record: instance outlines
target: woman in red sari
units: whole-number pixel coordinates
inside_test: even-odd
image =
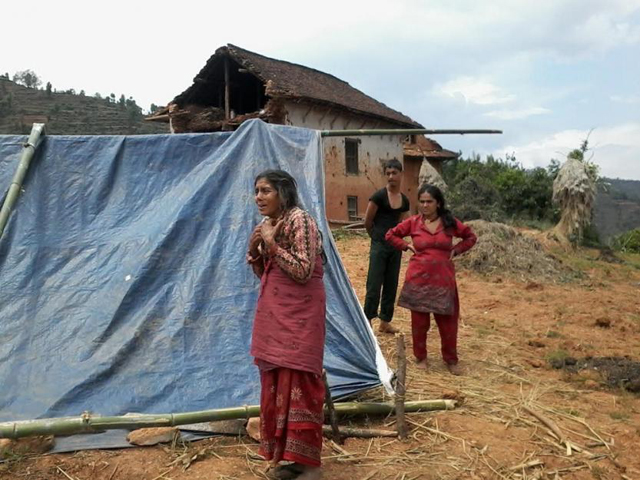
[[[323,278],[323,250],[320,233],[314,219],[306,212],[299,208],[296,181],[287,173],[280,170],[269,170],[257,175],[255,182],[255,200],[261,215],[266,218],[254,229],[250,239],[247,260],[261,281],[252,335],[251,354],[260,370],[261,384],[261,454],[271,462],[270,476],[277,478],[320,479],[320,463],[322,443],[323,408],[325,391],[322,374],[325,332],[326,299]],[[276,466],[282,460],[295,462],[291,465]]]
[[[476,242],[477,238],[470,228],[457,219],[446,209],[444,197],[440,189],[432,185],[423,184],[418,193],[420,213],[407,219],[386,233],[386,241],[399,250],[410,250],[414,253],[409,262],[405,281],[397,304],[411,310],[413,349],[418,368],[427,368],[427,333],[430,327],[430,314],[433,313],[441,338],[441,348],[444,361],[451,374],[460,375],[461,371],[458,365],[457,346],[457,336],[459,313],[459,303],[453,258],[469,250]],[[459,237],[463,239],[454,246],[452,237]],[[402,239],[411,236],[411,244]]]

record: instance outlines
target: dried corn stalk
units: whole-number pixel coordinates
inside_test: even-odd
[[[561,218],[554,231],[562,238],[574,243],[579,243],[582,238],[584,229],[588,226],[592,218],[592,213],[596,195],[596,183],[589,169],[589,164],[576,158],[570,154],[558,173],[553,185],[553,200],[561,209]]]
[[[422,162],[419,174],[419,185],[428,184],[433,185],[439,188],[444,192],[447,190],[447,185],[444,180],[440,174],[431,164],[428,160],[424,159]]]

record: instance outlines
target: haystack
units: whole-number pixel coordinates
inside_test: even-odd
[[[478,237],[476,246],[456,261],[457,265],[485,275],[499,275],[509,277],[514,277],[524,282],[548,282],[555,283],[568,281],[576,276],[575,272],[561,263],[558,259],[546,252],[539,241],[523,234],[508,225],[480,220],[465,222],[471,227]]]
[[[419,174],[419,185],[428,184],[434,185],[444,192],[447,190],[447,185],[444,180],[440,174],[431,164],[428,160],[424,159],[422,162]]]
[[[560,169],[553,185],[553,201],[561,208],[561,219],[553,230],[562,241],[568,241],[575,244],[581,241],[584,229],[591,222],[596,193],[596,184],[593,177],[589,173],[587,164],[574,156],[573,151]],[[577,156],[581,156],[578,149]]]

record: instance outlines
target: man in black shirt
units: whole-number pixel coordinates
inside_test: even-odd
[[[390,324],[393,316],[402,252],[391,247],[384,239],[386,232],[398,224],[401,218],[410,209],[409,199],[400,192],[403,165],[396,159],[391,159],[384,164],[384,173],[387,180],[387,186],[377,191],[370,197],[365,216],[365,227],[371,238],[369,266],[367,279],[364,312],[369,321],[377,317],[381,319],[379,331],[385,333],[394,333],[398,330]]]

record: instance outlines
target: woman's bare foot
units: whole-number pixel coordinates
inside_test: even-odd
[[[416,367],[420,369],[426,370],[428,366],[427,360],[426,358],[421,360],[416,360]]]
[[[379,327],[379,332],[384,333],[392,334],[397,333],[400,331],[394,327],[391,323],[392,322],[382,321],[381,319]]]
[[[447,368],[450,373],[455,376],[459,376],[463,375],[463,372],[461,367],[457,364],[446,364]]]

